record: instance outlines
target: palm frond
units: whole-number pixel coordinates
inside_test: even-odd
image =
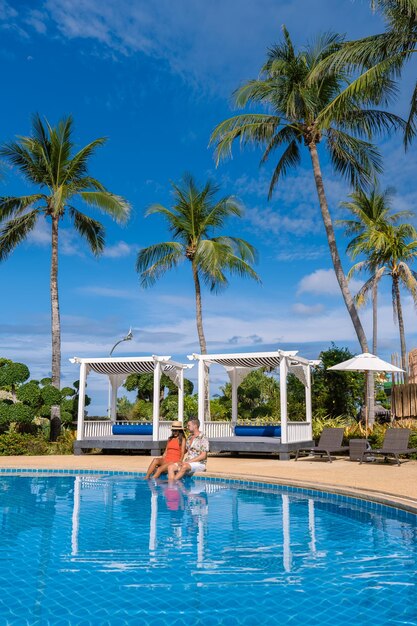
[[[352,136],[342,131],[332,128],[327,131],[327,141],[332,163],[336,171],[349,181],[352,186],[361,188],[366,187],[375,182],[376,175],[382,171],[382,159],[378,150],[373,144]]]
[[[200,273],[204,281],[209,287],[211,291],[216,292],[224,288],[228,285],[228,280],[225,272],[242,277],[248,277],[260,281],[259,277],[250,264],[237,254],[235,254],[237,245],[228,237],[200,241],[196,253],[196,259]]]
[[[15,197],[0,197],[0,221],[2,221],[13,215],[18,216],[25,212],[28,208],[32,206],[42,199],[47,199],[43,194],[32,194],[34,195]]]
[[[365,109],[358,108],[343,116],[343,127],[360,136],[366,136],[369,140],[376,135],[384,133],[390,133],[399,130],[405,130],[408,123],[399,116],[389,112],[377,110]]]
[[[184,248],[179,242],[163,242],[141,249],[138,254],[136,264],[136,271],[141,274],[141,283],[143,287],[150,287],[164,274],[169,270],[177,266],[184,257]]]
[[[67,166],[64,178],[62,182],[64,183],[73,179],[73,178],[77,179],[85,176],[88,171],[88,162],[92,155],[93,155],[97,148],[105,144],[108,139],[101,137],[89,143],[76,153],[71,159]]]
[[[271,199],[274,190],[279,180],[279,178],[286,175],[290,168],[296,167],[301,162],[301,154],[297,142],[293,139],[289,144],[281,156],[274,170],[269,187],[268,199]]]
[[[271,140],[276,130],[281,123],[281,119],[273,115],[257,114],[242,114],[224,121],[215,128],[210,139],[209,145],[216,144],[215,153],[216,163],[218,164],[222,158],[226,158],[231,156],[233,142],[240,137],[240,145],[243,147],[249,144],[257,145],[268,144]]]
[[[406,125],[404,135],[404,144],[406,149],[408,148],[412,140],[416,134],[417,104],[417,83],[416,83],[411,97],[409,114]]]
[[[231,249],[235,249],[240,258],[252,264],[258,262],[258,253],[255,247],[247,241],[241,238],[230,236],[221,236],[213,238],[213,240],[221,244],[224,244],[231,247]]]
[[[112,193],[108,191],[83,191],[79,193],[79,195],[85,203],[99,209],[103,212],[110,215],[115,220],[120,223],[126,222],[129,217],[131,207],[128,201],[121,196]]]
[[[70,207],[69,213],[73,220],[74,226],[77,231],[87,242],[94,255],[98,256],[103,251],[105,243],[105,229],[101,223],[80,212],[73,207]]]
[[[22,216],[17,217],[8,221],[4,226],[0,232],[0,261],[5,260],[8,256],[27,236],[33,229],[39,216],[39,209],[34,209],[34,210]]]

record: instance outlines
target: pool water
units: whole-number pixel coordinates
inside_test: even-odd
[[[125,624],[158,626],[300,624],[417,624],[417,522],[413,515],[352,500],[298,491],[195,478],[173,486],[164,481],[145,481],[140,477],[109,475],[4,475],[0,475],[1,538],[0,557],[0,624],[111,625]]]

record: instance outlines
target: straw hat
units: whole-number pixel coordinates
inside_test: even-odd
[[[171,430],[179,430],[184,431],[184,428],[182,422],[178,421],[173,421],[171,424]]]

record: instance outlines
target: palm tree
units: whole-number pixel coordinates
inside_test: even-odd
[[[52,329],[52,384],[60,389],[61,345],[61,335],[58,288],[58,256],[59,226],[67,215],[78,234],[87,242],[93,254],[99,255],[104,247],[104,228],[101,223],[79,211],[74,205],[78,201],[103,211],[119,222],[123,222],[128,218],[130,207],[125,199],[108,191],[102,184],[88,174],[88,161],[96,150],[106,142],[105,138],[98,138],[74,153],[74,145],[72,137],[73,123],[71,116],[64,118],[53,128],[48,121],[43,122],[39,115],[34,115],[31,136],[19,137],[16,141],[4,144],[0,149],[0,153],[11,165],[16,167],[29,183],[39,188],[38,192],[23,196],[0,198],[0,261],[4,260],[31,232],[42,217],[51,225],[51,259],[50,282]],[[60,429],[59,413],[55,409],[55,417],[51,421],[51,439],[55,439]]]
[[[348,280],[355,274],[364,271],[372,276],[366,288],[361,290],[356,294],[355,301],[358,307],[366,303],[368,295],[371,291],[373,314],[373,325],[372,352],[377,355],[378,317],[378,290],[379,282],[385,272],[385,268],[379,265],[378,260],[374,258],[375,250],[380,248],[382,244],[382,233],[388,224],[395,224],[403,217],[408,217],[413,214],[408,211],[392,213],[391,202],[394,189],[388,188],[382,192],[376,186],[368,193],[358,189],[349,195],[349,201],[341,202],[341,206],[353,214],[353,219],[339,220],[345,227],[345,234],[354,236],[347,247],[347,252],[354,261],[360,254],[366,257],[365,261],[356,264],[348,274]],[[371,400],[375,398],[375,377],[371,372],[367,377],[367,382],[368,414],[369,426],[373,426],[375,418],[375,404]]]
[[[288,32],[284,26],[283,31],[284,41],[270,49],[267,60],[258,79],[249,81],[235,92],[235,100],[238,107],[244,107],[249,103],[261,104],[267,108],[267,113],[244,113],[231,118],[218,125],[212,134],[211,143],[215,143],[217,162],[224,156],[230,155],[233,142],[239,138],[241,145],[254,144],[264,147],[261,163],[265,162],[278,148],[283,151],[275,167],[269,189],[270,198],[280,178],[284,177],[290,169],[300,164],[302,146],[306,147],[310,156],[320,207],[332,260],[338,282],[362,350],[367,352],[367,340],[352,297],[339,255],[325,191],[318,150],[319,145],[325,143],[334,170],[344,176],[356,188],[372,183],[375,174],[381,170],[381,158],[376,148],[368,141],[375,132],[395,128],[403,122],[396,116],[386,112],[364,108],[363,103],[367,101],[363,94],[345,101],[343,109],[339,108],[332,119],[326,119],[326,123],[320,122],[320,114],[337,96],[345,84],[346,76],[343,70],[322,72],[316,81],[311,78],[316,67],[327,57],[340,48],[342,40],[338,35],[328,34],[319,38],[316,43],[296,53]],[[368,94],[368,101],[377,98],[382,99],[383,84],[380,89]]]
[[[180,184],[172,184],[174,195],[174,203],[171,209],[158,204],[152,206],[146,211],[147,216],[156,214],[164,217],[173,236],[173,241],[158,243],[142,249],[138,253],[136,268],[141,275],[141,283],[143,287],[150,287],[167,271],[177,266],[184,260],[188,260],[191,264],[195,292],[197,328],[201,353],[207,354],[207,346],[203,327],[201,293],[201,279],[212,292],[217,292],[228,285],[227,273],[260,280],[252,265],[256,259],[256,252],[254,247],[243,239],[225,235],[212,236],[215,232],[222,229],[227,218],[233,216],[242,217],[242,210],[236,200],[229,196],[215,199],[220,189],[210,181],[200,188],[191,175],[185,174]]]
[[[417,230],[409,223],[395,224],[386,221],[385,225],[381,225],[375,238],[370,240],[370,244],[373,248],[366,261],[358,263],[351,269],[351,274],[366,268],[372,275],[356,295],[360,299],[365,299],[367,294],[384,274],[390,276],[392,283],[392,297],[394,320],[398,322],[400,339],[402,367],[405,371],[404,379],[407,383],[407,356],[404,323],[400,291],[401,285],[410,293],[417,307],[417,273],[410,268],[410,264],[417,258]]]
[[[336,71],[342,67],[350,72],[354,78],[339,95],[322,113],[323,121],[331,118],[339,107],[344,107],[344,103],[352,97],[358,96],[365,91],[375,88],[382,82],[386,82],[389,76],[395,78],[399,76],[403,66],[417,50],[417,0],[370,0],[372,9],[381,11],[387,25],[385,32],[346,43],[321,63],[316,69],[314,79],[317,80],[320,74],[328,71],[330,66]],[[416,133],[417,110],[417,82],[411,97],[408,119],[405,128],[404,140],[406,148]]]
[[[384,268],[379,267],[377,261],[374,257],[374,252],[382,246],[384,241],[384,230],[388,224],[397,224],[401,218],[414,216],[411,211],[402,211],[393,213],[391,204],[394,192],[393,188],[388,188],[383,192],[376,186],[367,193],[362,190],[356,190],[349,195],[349,201],[341,202],[340,206],[353,213],[353,219],[338,220],[340,224],[344,225],[346,235],[354,235],[353,239],[349,242],[346,251],[354,261],[360,254],[365,256],[366,260],[360,264],[355,265],[355,269],[353,273],[365,270],[371,273],[374,278],[371,284],[373,312],[373,329],[372,352],[377,355],[377,316],[378,284],[384,272]],[[358,306],[365,304],[369,290],[357,294],[355,300]],[[352,275],[352,270],[348,274],[349,279]]]

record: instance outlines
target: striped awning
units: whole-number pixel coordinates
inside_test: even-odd
[[[309,362],[300,357],[297,357],[297,351],[275,351],[277,352],[259,353],[232,354],[200,355],[194,354],[189,356],[188,359],[203,360],[209,364],[218,364],[223,366],[229,370],[229,368],[257,368],[266,367],[274,369],[278,367],[283,357],[289,357],[291,361],[297,364],[300,363],[306,364]]]
[[[192,367],[192,366],[171,361],[169,356],[159,357],[161,356],[151,356],[149,357],[120,357],[98,358],[83,358],[75,357],[69,361],[79,364],[85,363],[88,371],[93,371],[97,373],[109,376],[122,375],[126,375],[134,373],[140,374],[147,373],[153,373],[157,364],[160,363],[162,372],[172,377],[180,370]]]
[[[155,368],[155,361],[145,362],[141,362],[127,361],[129,362],[117,363],[88,363],[89,368],[96,373],[110,375],[116,374],[147,373],[152,373]]]

